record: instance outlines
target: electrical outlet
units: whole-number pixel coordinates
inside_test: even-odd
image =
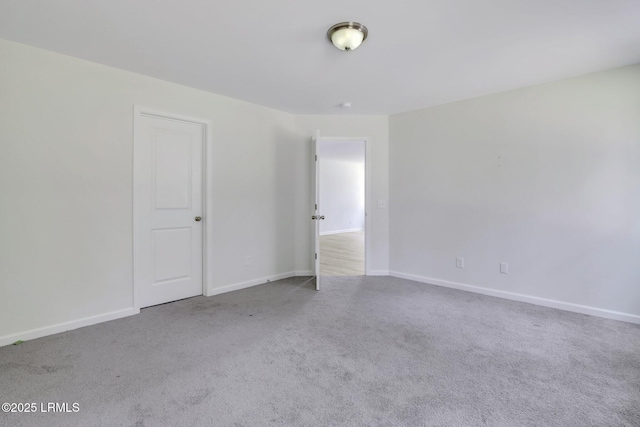
[[[245,258],[245,266],[247,266],[251,265],[252,261],[252,256],[248,255]]]
[[[500,273],[504,274],[508,274],[508,272],[509,268],[508,263],[501,262],[500,265]]]
[[[378,208],[385,208],[387,207],[386,202],[387,201],[383,199],[379,199],[377,203]]]
[[[457,257],[456,260],[456,267],[459,268],[464,268],[464,258],[462,257]]]

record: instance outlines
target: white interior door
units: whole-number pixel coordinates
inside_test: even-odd
[[[134,145],[134,210],[135,238],[134,251],[135,287],[138,294],[139,307],[145,307],[203,294],[202,253],[203,249],[202,230],[203,199],[202,195],[203,179],[203,155],[205,127],[201,124],[149,115],[141,114],[136,117],[136,133]]]
[[[315,282],[315,286],[316,290],[320,290],[321,277],[320,266],[320,232],[319,221],[325,218],[320,215],[320,206],[319,202],[320,190],[320,186],[319,171],[320,167],[318,151],[319,151],[319,141],[317,137],[312,139],[312,189],[315,203],[311,219],[313,222],[313,245],[314,261],[313,259]]]

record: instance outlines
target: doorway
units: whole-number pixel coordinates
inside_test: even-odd
[[[206,219],[205,210],[205,182],[206,170],[205,153],[209,126],[207,122],[177,117],[136,108],[134,114],[134,192],[133,209],[134,231],[134,307],[141,308],[204,294],[204,236]]]
[[[319,169],[319,201],[324,219],[319,223],[320,255],[320,274],[324,276],[357,276],[365,274],[365,237],[366,211],[365,207],[366,181],[365,167],[366,159],[366,144],[364,140],[337,139],[320,139],[318,145]]]

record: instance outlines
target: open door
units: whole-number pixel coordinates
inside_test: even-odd
[[[321,277],[320,270],[320,232],[319,221],[324,219],[324,216],[320,215],[319,197],[320,193],[319,188],[320,183],[319,176],[319,158],[318,154],[319,144],[319,131],[317,131],[316,137],[313,137],[311,141],[312,145],[311,149],[312,159],[312,188],[314,204],[312,211],[311,219],[313,224],[313,252],[314,256],[313,263],[314,267],[313,267],[315,279],[315,289],[320,290]]]

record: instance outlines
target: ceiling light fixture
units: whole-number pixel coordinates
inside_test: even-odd
[[[362,24],[355,22],[343,22],[332,26],[327,32],[328,37],[336,48],[346,51],[350,51],[355,49],[367,38],[368,32],[367,28]]]

